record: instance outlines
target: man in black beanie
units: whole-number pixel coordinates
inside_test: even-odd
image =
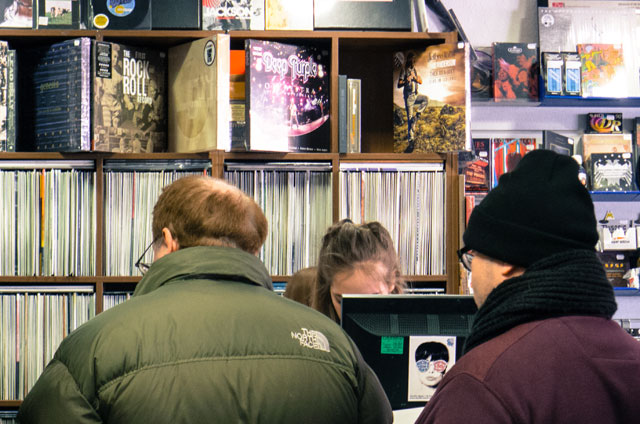
[[[543,149],[526,154],[514,171],[501,176],[499,183],[473,211],[463,238],[465,246],[459,253],[463,263],[472,273],[472,289],[479,309],[464,347],[465,354],[446,375],[416,423],[541,423],[625,423],[640,422],[640,344],[611,319],[617,307],[613,291],[594,249],[598,238],[593,205],[589,193],[578,180],[578,164],[571,158]]]

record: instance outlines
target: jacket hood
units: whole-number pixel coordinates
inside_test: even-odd
[[[273,290],[271,278],[263,263],[255,256],[240,249],[214,246],[197,246],[178,250],[155,261],[137,286],[133,296],[139,296],[155,290],[163,285],[182,279],[192,279],[197,278],[235,281],[264,287],[269,290]]]

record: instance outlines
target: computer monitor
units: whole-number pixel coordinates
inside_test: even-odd
[[[471,296],[455,295],[344,295],[342,299],[342,327],[359,348],[365,360],[378,377],[394,410],[422,407],[429,400],[442,377],[461,356],[464,343],[470,331],[477,308]]]

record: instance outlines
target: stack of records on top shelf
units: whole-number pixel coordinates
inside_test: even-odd
[[[21,115],[21,137],[33,134],[33,141],[38,151],[81,151],[94,150],[125,153],[166,151],[167,139],[166,90],[166,53],[159,48],[133,47],[111,42],[97,42],[85,37],[63,41],[47,47],[34,49],[25,60],[28,68],[23,83],[27,92],[25,110]]]

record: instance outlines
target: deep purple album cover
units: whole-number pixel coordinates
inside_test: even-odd
[[[329,85],[328,52],[312,46],[293,45],[270,41],[246,40],[245,48],[246,56],[246,150],[305,152],[328,152],[330,148],[329,95]]]

